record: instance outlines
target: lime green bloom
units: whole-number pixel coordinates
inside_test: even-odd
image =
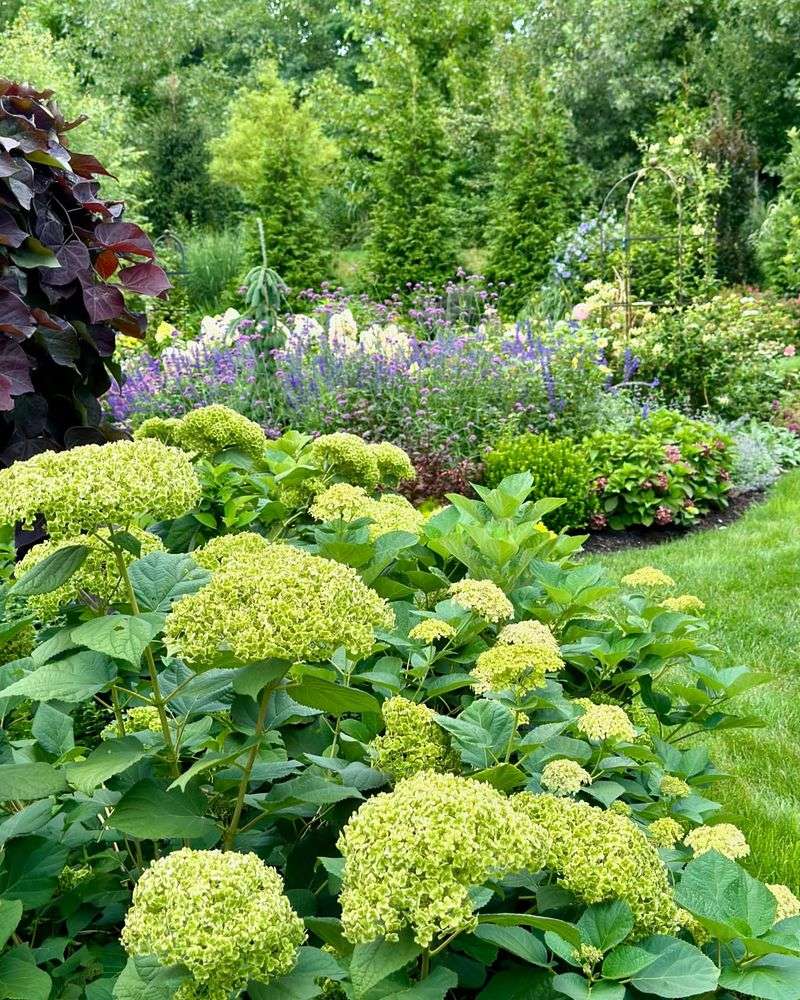
[[[283,881],[276,870],[264,864],[255,854],[183,849],[152,862],[136,884],[121,936],[123,946],[131,956],[154,955],[162,965],[183,964],[193,978],[180,992],[181,1000],[226,1000],[241,993],[250,979],[265,984],[291,971],[305,935],[303,923],[283,893]]]
[[[647,831],[653,841],[658,847],[667,848],[671,848],[684,837],[684,829],[679,822],[671,817],[665,817],[654,820],[648,827]]]
[[[88,866],[65,866],[60,873],[58,877],[58,885],[60,890],[66,892],[76,887],[92,875],[92,869]]]
[[[786,885],[780,884],[767,884],[767,887],[776,899],[777,906],[776,917],[776,923],[786,919],[800,915],[800,900]]]
[[[211,457],[228,448],[235,448],[254,459],[263,457],[268,442],[261,427],[241,414],[219,403],[192,410],[181,419],[174,433],[176,443],[187,451]]]
[[[568,759],[559,759],[550,762],[544,767],[541,776],[541,783],[543,787],[556,794],[574,795],[578,793],[583,785],[589,785],[592,781],[591,775],[575,761]]]
[[[216,571],[243,561],[256,562],[263,557],[275,556],[276,552],[283,553],[290,558],[299,550],[284,543],[274,543],[254,532],[241,532],[239,533],[219,536],[212,539],[191,553],[192,557],[198,565],[211,571]]]
[[[440,639],[449,639],[455,635],[455,629],[447,622],[437,618],[430,618],[421,621],[410,629],[409,634],[409,638],[415,641],[419,641],[429,645]]]
[[[690,594],[686,594],[678,596],[665,598],[661,603],[661,606],[670,611],[691,615],[696,615],[702,612],[705,608],[704,602],[699,598]]]
[[[418,535],[421,531],[424,523],[424,516],[404,497],[398,494],[384,494],[378,499],[372,502],[369,514],[373,522],[369,527],[369,533],[372,540],[393,531],[403,531]]]
[[[352,942],[367,942],[381,936],[393,942],[405,927],[410,927],[419,946],[428,947],[435,939],[476,925],[469,888],[520,870],[538,871],[549,846],[545,832],[516,813],[508,799],[488,784],[453,775],[422,772],[398,784],[393,792],[378,794],[363,804],[345,825],[337,845],[346,862],[340,899],[344,934]]]
[[[12,636],[4,641],[0,640],[0,667],[16,660],[25,658],[31,654],[36,644],[36,631],[32,623],[26,623]]]
[[[407,480],[414,480],[416,476],[416,471],[407,453],[399,447],[387,442],[368,445],[378,465],[379,475],[379,481],[384,484],[392,484]]]
[[[124,734],[120,729],[116,720],[111,721],[100,733],[101,740],[106,740],[120,738],[126,734],[147,731],[158,733],[162,732],[159,713],[157,707],[144,705],[127,709],[123,714]]]
[[[356,435],[345,432],[337,432],[331,434],[323,435],[313,441],[310,446],[310,457],[312,463],[351,484],[361,486],[372,492],[378,485],[381,478],[379,465],[373,447]]]
[[[61,539],[113,525],[122,527],[176,517],[194,508],[199,500],[201,489],[188,455],[153,438],[135,441],[119,441],[103,445],[89,445],[62,452],[46,452],[0,471],[0,523],[32,525],[38,513],[44,515],[51,538]]]
[[[616,799],[609,807],[609,811],[624,816],[632,816],[632,809],[629,804],[620,799]]]
[[[135,440],[152,439],[158,440],[165,444],[179,446],[177,440],[177,432],[181,425],[181,420],[177,418],[150,417],[144,420],[134,431],[133,436]]]
[[[367,656],[374,644],[374,628],[391,628],[395,619],[389,605],[364,583],[351,567],[284,545],[269,545],[255,558],[225,560],[207,585],[176,603],[166,620],[165,637],[171,652],[199,667],[208,666],[219,652],[228,651],[244,663],[271,658],[298,661],[327,660],[340,645],[353,657]]]
[[[518,812],[546,830],[552,841],[545,865],[559,876],[560,883],[585,903],[591,904],[620,899],[626,901],[634,914],[636,935],[642,937],[655,933],[670,933],[674,930],[676,907],[672,897],[667,870],[644,832],[628,817],[569,798],[522,792],[511,799]]]
[[[661,780],[660,785],[660,793],[667,798],[683,798],[692,794],[691,787],[682,779],[676,776],[670,775],[664,775]]]
[[[361,487],[345,483],[336,483],[317,495],[309,508],[309,512],[314,519],[323,522],[341,519],[347,522],[362,518],[370,518],[369,535],[372,540],[392,531],[407,531],[417,534],[422,530],[424,518],[405,497],[395,494],[386,494],[375,500]]]
[[[374,765],[377,769],[389,775],[396,781],[410,777],[422,771],[446,771],[454,764],[446,736],[434,720],[434,714],[425,704],[418,704],[397,695],[383,702],[382,713],[385,724],[385,733],[370,742]]]
[[[471,674],[474,690],[480,694],[510,690],[517,699],[544,685],[546,672],[556,672],[564,666],[561,656],[549,646],[541,645],[498,644],[480,653]]]
[[[48,621],[57,616],[61,609],[71,602],[85,601],[86,597],[96,600],[102,605],[107,605],[119,600],[125,600],[126,596],[121,588],[121,580],[115,556],[106,545],[110,534],[109,529],[99,528],[96,535],[84,535],[58,540],[46,540],[34,546],[18,564],[16,571],[17,578],[58,550],[69,545],[83,544],[89,548],[89,553],[77,571],[61,586],[52,592],[29,597],[26,602],[42,621]],[[154,551],[163,551],[164,545],[158,537],[135,526],[130,526],[127,531],[140,543],[142,556]],[[138,557],[123,549],[122,558],[127,566]]]
[[[596,965],[602,961],[604,956],[601,950],[591,945],[583,944],[572,952],[572,959],[579,964],[585,975],[589,976]]]
[[[622,577],[621,582],[626,585],[633,588],[649,588],[670,587],[675,586],[675,582],[671,577],[654,567],[646,566],[638,569],[627,575]]]
[[[727,823],[722,823],[711,826],[704,825],[691,830],[682,841],[691,848],[696,857],[713,850],[732,860],[736,860],[750,854],[750,848],[742,832],[735,825]]]
[[[575,728],[592,742],[602,742],[607,740],[620,741],[633,741],[636,737],[636,731],[626,713],[621,707],[614,705],[596,704],[585,698],[578,698],[573,703],[583,707],[583,714],[575,720]]]
[[[467,578],[451,585],[449,589],[450,595],[460,606],[481,616],[488,622],[496,623],[514,618],[514,611],[513,606],[501,589],[490,580],[475,580]]]
[[[550,629],[544,624],[536,620],[526,620],[508,624],[502,628],[498,635],[498,642],[508,644],[519,644],[531,646],[545,646],[560,655],[560,649],[558,643]]]

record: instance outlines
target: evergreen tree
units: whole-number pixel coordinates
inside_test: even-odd
[[[439,105],[430,92],[410,86],[405,94],[396,89],[387,101],[378,100],[382,137],[375,151],[378,158],[372,177],[374,199],[366,250],[368,272],[377,294],[388,294],[398,289],[403,291],[409,282],[443,282],[452,275],[456,266],[456,247],[450,187],[451,173],[448,148]]]
[[[279,79],[275,65],[267,62],[259,73],[257,89],[244,88],[232,101],[225,134],[212,141],[211,178],[232,185],[250,210],[263,220],[268,260],[290,287],[296,289],[319,283],[330,275],[330,236],[322,231],[319,215],[320,201],[336,151],[334,144],[324,136],[307,106],[297,103],[294,89]],[[254,241],[251,248],[254,263],[261,259]]]
[[[508,98],[508,106],[503,115],[490,202],[486,239],[488,259],[487,273],[494,281],[507,283],[503,298],[504,306],[515,313],[538,288],[547,275],[556,239],[578,216],[585,179],[584,169],[571,159],[568,149],[569,121],[565,111],[548,96],[542,82],[526,88],[515,86]]]

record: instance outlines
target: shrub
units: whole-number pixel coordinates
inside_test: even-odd
[[[68,125],[47,92],[38,92],[26,86],[0,81],[0,131],[3,135],[3,207],[0,211],[0,271],[4,275],[0,295],[0,464],[37,451],[102,439],[99,397],[110,387],[109,368],[117,331],[142,337],[145,322],[126,308],[122,290],[148,295],[162,294],[170,285],[163,271],[152,262],[155,251],[140,227],[121,221],[121,204],[101,201],[96,177],[107,172],[94,156],[75,152],[66,145]]]
[[[661,391],[667,401],[683,401],[696,411],[706,408],[732,420],[743,415],[770,416],[773,403],[782,393],[796,387],[798,376],[793,360],[800,333],[800,314],[794,304],[782,301],[770,294],[744,294],[735,290],[724,290],[707,301],[695,303],[683,309],[661,311],[649,322],[637,328],[630,347],[640,360],[640,373],[643,378],[658,378]]]
[[[585,442],[596,479],[601,515],[595,522],[599,527],[605,520],[616,531],[635,525],[688,525],[714,508],[726,506],[730,487],[733,456],[730,438],[708,423],[687,418],[674,411],[660,410],[650,415],[637,418],[630,427],[620,431],[595,431]]]
[[[527,501],[534,477],[517,473],[473,501],[457,495],[417,533],[393,532],[370,540],[367,524],[311,526],[277,499],[298,482],[364,470],[326,449],[331,469],[309,468],[309,439],[291,433],[266,452],[262,465],[277,542],[247,531],[140,554],[131,528],[194,503],[197,484],[187,491],[188,457],[152,440],[62,454],[43,494],[40,458],[0,471],[5,517],[30,519],[40,496],[55,527],[70,527],[70,543],[28,562],[0,592],[0,663],[9,643],[20,657],[2,665],[4,728],[27,751],[0,759],[0,795],[15,806],[0,819],[5,843],[0,865],[5,927],[15,934],[0,963],[30,997],[57,992],[236,1000],[244,991],[282,996],[371,995],[477,996],[489,983],[495,997],[568,983],[571,995],[618,994],[621,971],[649,995],[713,996],[719,979],[747,978],[765,957],[794,981],[798,974],[797,899],[789,887],[763,885],[734,863],[750,849],[733,823],[714,823],[716,772],[705,745],[709,733],[753,723],[730,714],[731,696],[761,682],[744,667],[727,668],[691,598],[655,568],[642,567],[617,584],[598,566],[573,559],[581,540],[541,529],[554,500]],[[73,583],[90,537],[105,600]],[[404,470],[396,452],[360,450]],[[55,617],[40,599],[58,591],[63,599]],[[144,482],[140,465],[149,455],[158,459]],[[88,492],[74,489],[86,469]]]
[[[740,492],[762,489],[776,480],[783,470],[800,465],[800,437],[790,429],[751,418],[741,418],[734,422],[722,425],[725,432],[732,438],[734,458],[731,472],[733,488]]]
[[[526,434],[502,439],[485,458],[486,481],[489,486],[497,486],[507,475],[529,471],[533,477],[532,495],[534,499],[551,496],[566,499],[565,504],[543,518],[545,523],[554,530],[585,527],[596,505],[596,495],[594,489],[595,476],[585,448],[569,438],[552,439],[543,435]]]
[[[790,149],[781,167],[781,188],[777,199],[769,208],[756,238],[756,256],[766,286],[780,293],[796,295],[800,289],[800,195],[800,132],[796,129],[791,129],[788,134]]]

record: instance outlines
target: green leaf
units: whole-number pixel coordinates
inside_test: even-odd
[[[722,970],[719,981],[720,986],[746,995],[769,1000],[797,1000],[800,995],[800,959],[779,955],[773,955],[758,960],[744,967],[730,967]]]
[[[736,863],[715,851],[708,851],[688,864],[675,891],[676,901],[696,917],[707,928],[724,941],[740,937],[759,937],[773,926],[776,910],[776,902],[771,892]]]
[[[526,784],[528,780],[527,776],[521,769],[514,765],[506,763],[502,763],[476,772],[470,775],[472,779],[485,782],[504,792],[509,792]]]
[[[305,946],[300,948],[296,965],[291,972],[267,985],[251,982],[248,987],[248,994],[252,1000],[312,1000],[322,992],[317,982],[322,979],[337,981],[345,978],[345,972],[333,956],[317,948]]]
[[[146,755],[147,751],[142,742],[134,736],[126,736],[125,738],[110,740],[104,742],[89,754],[86,760],[65,765],[63,771],[68,782],[77,789],[87,795],[111,777],[124,771]]]
[[[66,789],[65,777],[50,764],[41,762],[36,763],[6,764],[0,765],[0,801],[18,800],[29,801],[48,797]]]
[[[21,597],[35,596],[49,593],[57,589],[68,581],[85,560],[89,552],[89,546],[80,544],[61,547],[27,571],[11,587],[9,592]]]
[[[483,699],[478,699],[456,718],[440,715],[436,717],[437,723],[453,735],[463,761],[476,767],[486,768],[496,763],[505,751],[514,730],[515,721],[513,712],[498,701]]]
[[[440,966],[434,969],[426,979],[407,988],[382,994],[381,1000],[444,1000],[448,993],[458,985],[458,977],[456,973],[445,967]]]
[[[116,659],[121,659],[135,667],[139,667],[143,652],[163,626],[163,616],[150,613],[143,615],[133,615],[117,614],[101,617],[85,623],[72,630],[71,637],[75,642]]]
[[[488,923],[504,926],[530,926],[540,930],[552,932],[564,939],[578,949],[582,943],[582,938],[576,926],[563,920],[530,914],[504,913],[493,913],[479,916],[479,924]]]
[[[622,945],[606,956],[602,966],[602,975],[609,979],[626,979],[648,967],[655,961],[655,957],[652,953],[633,945]]]
[[[73,703],[85,701],[110,684],[116,676],[116,668],[107,656],[91,651],[81,651],[56,662],[48,663],[12,684],[1,692],[2,697],[21,696],[36,701],[58,700]]]
[[[70,716],[54,708],[46,703],[40,703],[33,719],[31,730],[32,734],[42,748],[49,753],[59,756],[74,748],[73,722]]]
[[[548,966],[548,955],[547,950],[540,940],[530,932],[516,926],[506,926],[483,923],[476,928],[474,935],[480,939],[489,942],[534,965]]]
[[[0,957],[0,996],[5,1000],[48,1000],[52,984],[50,976],[34,964],[27,949],[20,948],[8,952]]]
[[[281,679],[288,671],[290,664],[285,660],[274,659],[253,663],[231,671],[231,678],[233,690],[237,693],[256,699],[265,686]]]
[[[176,554],[157,551],[151,553],[131,563],[128,571],[132,586],[141,610],[168,613],[174,601],[182,597],[195,593],[211,579],[211,573],[200,567],[188,554]]]
[[[634,921],[630,906],[621,899],[610,902],[595,904],[587,908],[578,921],[577,925],[584,940],[604,952],[609,950],[624,940],[633,928]]]
[[[18,838],[7,843],[4,850],[3,865],[0,875],[0,898],[21,901],[25,910],[42,906],[49,901],[57,884],[57,877],[65,866],[69,855],[68,848],[41,837],[30,836]]]
[[[387,942],[381,938],[369,943],[356,945],[350,960],[350,978],[356,1000],[366,995],[371,988],[393,973],[405,967],[420,954],[421,949],[406,931],[397,942]]]
[[[562,996],[553,989],[553,973],[536,970],[526,970],[503,971],[495,975],[479,995],[477,1000],[557,1000]]]
[[[638,943],[638,947],[655,955],[655,961],[631,977],[630,983],[641,992],[675,1000],[680,1000],[716,990],[720,969],[695,946],[685,941],[668,936],[656,935]]]
[[[380,713],[380,704],[374,696],[364,691],[346,687],[313,677],[306,677],[297,685],[290,686],[287,691],[293,700],[305,706],[321,710],[333,716],[339,716],[349,713]]]
[[[175,790],[168,792],[151,779],[144,779],[136,784],[124,795],[115,808],[108,822],[109,827],[138,838],[150,840],[182,838],[189,839],[214,837],[218,832],[215,822],[201,815],[201,811],[190,797]]]
[[[113,995],[114,1000],[172,1000],[177,989],[188,977],[187,971],[178,966],[162,967],[154,957],[141,957],[129,958],[115,985]]]
[[[14,900],[0,899],[0,949],[4,948],[7,941],[18,925],[22,915],[23,909],[22,902],[18,900]]]

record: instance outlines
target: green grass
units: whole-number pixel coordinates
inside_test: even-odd
[[[642,565],[655,565],[677,580],[676,593],[694,593],[704,601],[713,640],[729,654],[733,663],[743,663],[770,675],[770,682],[737,700],[736,711],[762,717],[765,728],[736,731],[712,737],[711,751],[718,766],[731,777],[716,786],[717,797],[725,806],[724,818],[739,825],[746,833],[753,852],[747,866],[759,877],[769,882],[783,882],[798,890],[800,882],[800,471],[785,476],[772,490],[766,502],[750,509],[741,520],[728,527],[700,533],[647,550],[631,550],[598,559],[617,578]]]

